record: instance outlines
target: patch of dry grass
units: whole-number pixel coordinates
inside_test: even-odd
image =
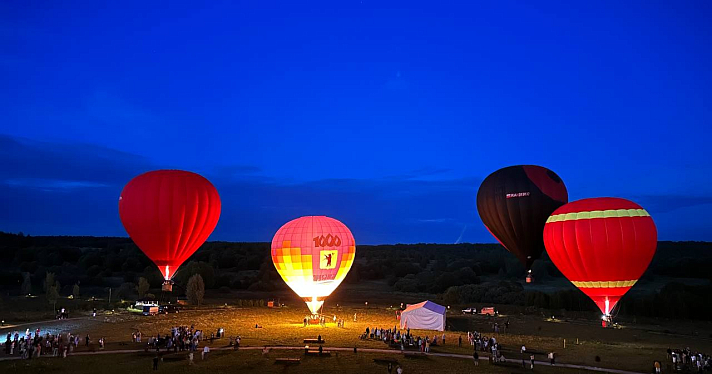
[[[130,342],[132,331],[143,331],[145,343],[149,335],[168,334],[173,325],[194,325],[208,334],[224,327],[228,336],[242,336],[242,346],[303,346],[303,339],[321,336],[326,340],[325,347],[350,347],[387,349],[387,345],[379,341],[357,339],[367,326],[388,328],[398,324],[394,312],[382,307],[377,308],[349,307],[327,309],[327,314],[346,319],[345,328],[339,328],[331,321],[325,326],[302,326],[306,308],[275,308],[222,308],[207,310],[187,310],[176,314],[147,317],[122,313],[78,321],[68,321],[65,326],[74,333],[89,334],[95,341],[102,336],[109,341],[107,349],[141,349],[142,344]],[[649,371],[654,360],[666,361],[665,349],[669,346],[674,347],[690,346],[703,351],[712,351],[710,341],[682,336],[672,336],[649,333],[645,328],[602,329],[593,322],[549,322],[533,316],[502,316],[496,320],[502,324],[509,317],[511,324],[508,334],[490,334],[492,319],[481,316],[452,316],[448,318],[464,318],[467,325],[497,339],[505,347],[505,357],[520,358],[519,349],[523,343],[531,350],[542,352],[556,351],[559,362],[573,363],[644,372]],[[328,362],[328,367],[336,367],[348,373],[348,367],[369,367],[372,358],[368,353],[355,356],[351,353],[328,359],[317,359],[310,364],[311,358],[295,368],[264,366],[265,370],[275,370],[281,372],[334,372],[321,367],[320,362]],[[446,332],[446,346],[433,347],[432,352],[471,354],[473,347],[467,346],[466,333]],[[430,357],[422,361],[422,369],[434,368],[445,364],[457,372],[468,372],[472,361]],[[245,365],[245,369],[261,367],[262,356],[245,352],[245,359],[224,357],[225,365]],[[120,358],[121,365],[142,365],[148,368],[150,360],[129,354]],[[228,339],[219,339],[212,342],[213,347],[227,346]],[[412,330],[413,335],[432,336],[437,332]],[[109,358],[77,357],[71,360],[101,361]],[[457,338],[460,334],[463,338],[463,347],[457,347]],[[414,362],[412,367],[420,369],[420,361]],[[66,331],[61,322],[57,329]],[[215,356],[228,355],[216,351]],[[298,351],[283,354],[299,355]],[[221,366],[221,361],[216,359],[215,365]],[[359,318],[353,323],[354,312]],[[567,342],[566,348],[562,347],[564,338]],[[542,354],[537,360],[546,360]],[[600,363],[595,360],[596,356],[600,357]],[[254,328],[257,323],[263,328]],[[242,352],[235,357],[242,357]]]

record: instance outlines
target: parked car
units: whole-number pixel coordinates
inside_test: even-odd
[[[178,313],[180,309],[178,306],[172,305],[168,304],[170,305],[163,305],[159,306],[158,312],[161,314]]]
[[[157,306],[153,306],[147,305],[143,307],[143,312],[142,312],[144,316],[156,315],[159,311],[159,307]]]
[[[475,314],[477,313],[477,309],[474,307],[470,307],[462,310],[462,313],[465,314]]]
[[[496,311],[494,307],[483,307],[480,312],[481,315],[487,315],[494,316],[496,313]]]

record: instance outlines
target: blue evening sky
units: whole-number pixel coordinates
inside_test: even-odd
[[[38,235],[126,235],[118,218],[117,203],[122,186],[137,174],[157,168],[178,168],[199,172],[215,183],[223,200],[223,215],[211,240],[268,241],[284,222],[302,215],[329,215],[349,225],[359,243],[493,242],[476,213],[475,196],[481,180],[496,169],[513,164],[539,164],[555,170],[567,184],[571,199],[613,195],[634,200],[650,211],[664,240],[712,240],[712,173],[710,143],[712,139],[712,5],[709,1],[509,2],[273,1],[140,2],[18,1],[0,2],[0,230]]]

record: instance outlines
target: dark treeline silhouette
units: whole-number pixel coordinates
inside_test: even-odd
[[[346,284],[367,281],[385,282],[394,292],[434,294],[443,302],[458,305],[481,303],[510,304],[543,309],[578,311],[596,311],[595,306],[584,294],[562,279],[562,275],[545,255],[533,264],[533,276],[540,284],[558,280],[563,286],[542,292],[521,284],[524,267],[498,244],[420,244],[398,245],[358,246],[356,263],[345,280]],[[157,268],[128,238],[112,237],[33,237],[20,234],[0,233],[0,286],[6,293],[18,295],[24,291],[22,285],[29,276],[32,291],[39,293],[48,272],[53,273],[62,287],[60,295],[72,294],[73,285],[79,284],[83,289],[117,287],[117,297],[136,297],[136,287],[140,277],[147,279],[153,289],[160,287],[162,280]],[[621,301],[620,312],[624,315],[681,318],[711,319],[712,298],[707,297],[712,291],[712,242],[660,242],[656,255],[646,273],[634,290],[636,297],[626,297]],[[207,289],[271,292],[288,290],[272,265],[269,243],[207,242],[179,269],[175,279],[177,284],[185,286],[192,275],[201,274]]]

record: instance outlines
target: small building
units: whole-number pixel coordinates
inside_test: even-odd
[[[409,304],[405,310],[401,313],[400,324],[401,329],[418,329],[444,331],[446,324],[446,307],[442,306],[431,301],[426,301],[416,304]]]
[[[153,300],[143,298],[145,299],[140,299],[136,301],[135,305],[136,309],[140,309],[143,310],[143,307],[147,306],[151,307],[152,306],[158,307],[160,305],[159,304],[158,300]]]

